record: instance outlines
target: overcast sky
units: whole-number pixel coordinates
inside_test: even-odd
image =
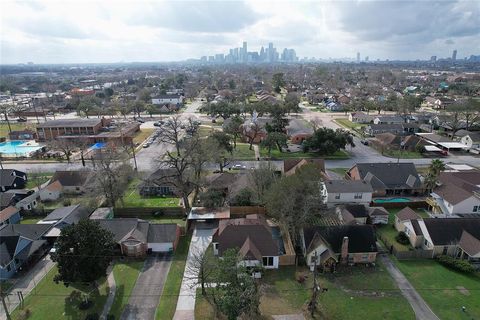
[[[1,63],[23,63],[30,61],[37,63],[61,63],[153,61],[175,61],[220,53],[228,53],[229,48],[241,46],[242,41],[248,41],[249,51],[256,50],[271,41],[280,50],[286,47],[295,49],[300,57],[336,58],[356,56],[357,51],[371,59],[428,59],[433,55],[440,57],[451,56],[453,50],[458,49],[458,58],[480,53],[480,1],[380,1],[288,2],[251,0],[243,2],[231,1],[95,1],[15,1],[2,0],[0,4],[1,26]]]

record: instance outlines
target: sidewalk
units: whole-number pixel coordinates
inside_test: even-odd
[[[107,270],[108,278],[107,276],[107,281],[109,289],[109,293],[100,317],[101,320],[103,320],[107,319],[107,317],[110,311],[112,304],[113,304],[116,292],[116,284],[113,272],[113,265],[111,265]]]
[[[17,279],[17,282],[12,287],[9,294],[6,298],[7,307],[10,313],[11,313],[19,306],[20,302],[17,292],[21,291],[24,298],[28,295],[53,267],[56,264],[50,260],[48,255],[38,262],[28,273]],[[4,309],[0,303],[0,320],[6,320],[6,314]]]
[[[259,160],[260,158],[259,146],[257,145],[253,145],[255,156],[255,160]]]

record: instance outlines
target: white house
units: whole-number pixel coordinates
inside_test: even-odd
[[[373,120],[373,116],[368,115],[363,112],[359,111],[361,112],[353,112],[349,114],[349,121],[353,122],[354,123],[369,123]]]
[[[373,189],[369,182],[362,180],[329,180],[322,183],[322,202],[329,207],[333,207],[340,204],[362,204],[368,206],[372,199]]]
[[[52,183],[48,185],[44,188],[39,191],[40,200],[43,201],[55,201],[59,199],[61,197],[62,193],[63,187],[60,182],[57,180]]]
[[[462,137],[460,140],[460,142],[468,147],[468,149],[476,149],[480,148],[480,134],[470,132]]]
[[[480,213],[480,171],[476,170],[471,170],[469,171],[447,172],[443,172],[439,175],[437,187],[434,188],[429,198],[427,198],[427,203],[431,206],[431,210],[435,213],[439,213],[449,216],[459,214],[465,214]]]
[[[405,122],[403,118],[400,116],[378,116],[373,119],[373,123],[376,124],[402,124]]]
[[[183,96],[182,96],[178,94],[169,94],[165,95],[160,95],[154,98],[152,98],[152,104],[156,105],[171,104],[179,104],[183,103]]]

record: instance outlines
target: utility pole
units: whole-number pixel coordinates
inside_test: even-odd
[[[315,252],[315,256],[313,258],[313,282],[312,295],[311,299],[309,303],[309,308],[311,312],[311,317],[313,318],[316,316],[314,316],[317,306],[317,300],[319,289],[320,289],[317,283],[317,261],[318,259],[317,252]]]
[[[133,142],[132,140],[131,144],[133,156],[134,161],[135,171],[138,171],[137,162],[136,158],[135,147],[133,143]]]

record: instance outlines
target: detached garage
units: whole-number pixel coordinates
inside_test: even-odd
[[[148,237],[147,241],[148,245],[148,249],[154,252],[172,252],[175,250],[179,240],[180,234],[180,229],[177,224],[150,224],[148,233]]]

